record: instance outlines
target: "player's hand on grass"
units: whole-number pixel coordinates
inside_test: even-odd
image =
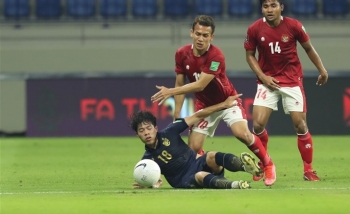
[[[316,85],[321,86],[322,86],[326,84],[328,80],[328,73],[326,72],[324,72],[318,76],[318,81],[317,79]]]
[[[133,183],[132,187],[133,189],[137,189],[150,188],[150,187],[143,186],[135,182],[136,183]]]
[[[159,102],[158,105],[161,105],[165,100],[171,96],[170,90],[167,88],[163,86],[156,86],[156,88],[160,90],[160,91],[155,94],[151,97],[151,101],[154,103],[155,102]]]
[[[236,101],[240,96],[241,98],[242,94],[236,94],[238,95],[230,96],[223,102],[224,106],[224,108],[230,108],[237,105],[237,101]]]
[[[152,186],[152,188],[160,188],[162,186],[163,182],[161,178],[160,178],[157,183]]]
[[[138,189],[153,188],[160,188],[162,186],[163,182],[161,178],[160,178],[157,183],[153,185],[148,187],[149,186],[143,186],[135,182],[134,184],[133,182],[132,188],[134,189]]]
[[[261,79],[261,80],[266,87],[273,91],[276,90],[277,90],[281,87],[278,85],[279,81],[274,78],[270,76],[266,76]]]

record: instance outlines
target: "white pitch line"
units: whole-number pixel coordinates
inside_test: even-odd
[[[86,191],[88,192],[80,191],[54,191],[32,192],[0,192],[0,195],[11,195],[32,194],[90,194],[95,193],[93,194],[104,193],[135,193],[135,192],[139,193],[143,193],[148,192],[146,193],[155,192],[165,192],[162,190],[165,190],[177,192],[186,192],[184,191],[193,192],[215,191],[234,191],[231,189],[154,189],[150,190],[144,189],[134,189],[130,190],[116,190],[94,191]],[[245,191],[280,191],[301,190],[350,190],[350,187],[343,187],[335,188],[331,187],[327,188],[290,188],[278,189],[268,188],[268,187],[265,189],[254,189],[242,190]]]

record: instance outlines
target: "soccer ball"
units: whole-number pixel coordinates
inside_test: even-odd
[[[155,184],[160,178],[161,171],[160,168],[156,162],[150,159],[143,159],[136,164],[134,168],[134,172],[133,173],[135,181],[139,184],[143,186],[149,187]]]

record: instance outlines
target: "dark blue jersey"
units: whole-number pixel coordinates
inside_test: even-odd
[[[188,128],[187,123],[182,119],[178,119],[170,124],[164,129],[158,132],[157,135],[158,143],[155,149],[148,148],[147,146],[145,147],[146,151],[142,159],[152,159],[160,166],[161,172],[172,187],[177,187],[181,182],[181,177],[185,174],[196,159],[196,153],[188,147],[179,134]]]

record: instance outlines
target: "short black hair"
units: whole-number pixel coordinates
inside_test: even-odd
[[[143,123],[144,122],[148,122],[152,124],[154,126],[156,126],[156,118],[153,114],[148,111],[140,111],[133,114],[130,119],[131,120],[130,125],[131,128],[136,132],[137,132],[139,124]]]
[[[212,35],[214,33],[215,29],[215,24],[213,18],[207,15],[198,15],[194,20],[192,26],[192,30],[194,30],[196,24],[198,23],[200,25],[208,27],[211,27],[212,31]]]
[[[283,5],[283,3],[284,5],[283,0],[276,0],[281,4],[279,5]],[[260,0],[261,7],[263,4],[263,3],[267,0]]]

